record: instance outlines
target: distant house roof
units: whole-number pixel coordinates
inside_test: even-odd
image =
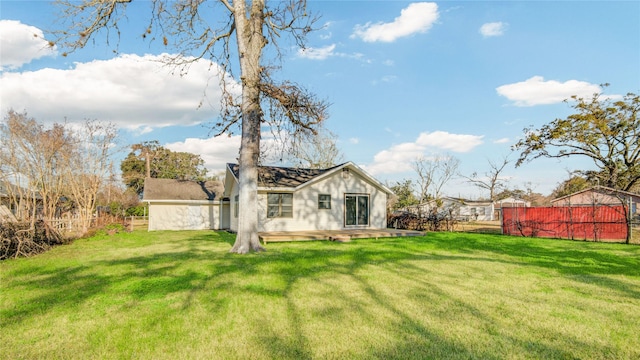
[[[39,192],[36,191],[34,195],[28,190],[22,187],[14,185],[4,181],[0,181],[0,197],[4,197],[6,198],[12,195],[16,197],[22,196],[26,197],[30,195],[34,198],[38,200],[43,199]]]
[[[596,186],[589,188],[558,198],[551,200],[551,203],[554,203],[566,200],[582,194],[589,193],[596,193],[606,195],[611,195],[620,196],[623,198],[628,198],[630,197],[635,199],[640,200],[640,194],[633,193],[625,191],[603,186]]]
[[[473,200],[455,197],[444,196],[438,199],[432,199],[425,202],[421,204],[418,204],[418,206],[423,205],[431,205],[437,203],[438,201],[452,203],[456,203],[461,205],[478,206],[488,206],[493,203],[489,200]]]
[[[160,200],[167,200],[210,201],[217,200],[223,195],[223,184],[219,181],[205,181],[207,182],[198,181],[167,179],[146,178],[144,185],[143,201]]]
[[[530,202],[523,199],[520,199],[512,197],[508,197],[498,200],[494,201],[494,206],[499,209],[503,207],[513,207],[520,206],[529,207],[531,203]]]

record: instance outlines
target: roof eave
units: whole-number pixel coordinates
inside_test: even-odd
[[[341,171],[343,169],[348,167],[356,172],[365,179],[379,188],[389,195],[393,194],[393,191],[391,190],[364,170],[351,161],[349,161],[337,166],[314,178],[296,187],[296,191],[304,187],[309,186],[331,176],[335,173]]]
[[[166,199],[143,199],[142,201],[150,204],[153,203],[160,203],[183,204],[215,204],[220,202],[221,200],[220,199],[210,200],[186,200]]]

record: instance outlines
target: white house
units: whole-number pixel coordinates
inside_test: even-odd
[[[422,216],[428,215],[431,211],[436,210],[441,213],[449,215],[458,220],[482,220],[480,221],[492,220],[493,212],[493,203],[490,201],[477,201],[445,196],[437,200],[432,200],[418,205],[412,206],[406,210]]]
[[[386,205],[388,196],[393,192],[352,162],[348,162],[328,169],[309,169],[282,167],[260,166],[258,173],[258,224],[260,232],[271,231],[332,230],[353,229],[387,229]],[[227,164],[224,182],[224,190],[217,192],[209,191],[209,198],[202,185],[192,182],[177,182],[164,187],[155,179],[146,179],[145,184],[144,201],[149,203],[149,230],[190,229],[227,229],[237,231],[239,211],[238,200],[239,165],[235,164]],[[181,193],[183,188],[189,195]]]

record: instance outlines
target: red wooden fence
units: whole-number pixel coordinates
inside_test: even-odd
[[[538,207],[502,208],[502,228],[505,235],[562,238],[581,240],[622,240],[626,239],[628,229],[623,206],[602,206],[564,207]]]

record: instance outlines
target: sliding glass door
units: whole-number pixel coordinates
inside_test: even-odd
[[[369,195],[349,194],[345,194],[345,226],[369,225]]]

